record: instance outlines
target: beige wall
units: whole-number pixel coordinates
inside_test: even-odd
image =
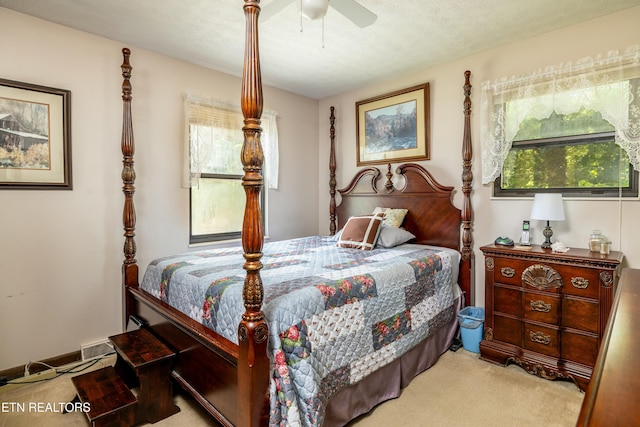
[[[0,67],[1,78],[71,90],[72,116],[73,191],[44,191],[0,190],[0,344],[0,370],[78,350],[81,345],[105,338],[121,331],[121,302],[120,269],[123,243],[120,139],[122,118],[121,83],[121,44],[0,8],[0,39],[5,40]],[[154,257],[188,250],[188,190],[181,188],[182,93],[187,92],[239,103],[240,79],[129,46],[132,51],[133,114],[136,148],[136,194],[138,259],[141,269]],[[318,102],[277,89],[264,88],[265,108],[277,111],[281,145],[279,190],[269,190],[269,232],[273,240],[317,234],[318,214],[317,176]]]
[[[622,12],[518,42],[402,77],[322,100],[319,108],[320,142],[329,140],[329,106],[336,106],[336,137],[338,165],[338,187],[345,186],[356,169],[355,130],[355,102],[364,99],[425,82],[430,82],[431,104],[431,160],[422,162],[442,184],[458,186],[453,202],[461,208],[462,197],[459,190],[462,170],[461,149],[463,119],[463,74],[466,69],[471,71],[473,112],[472,117],[472,134],[474,155],[472,204],[474,212],[474,243],[476,262],[476,305],[484,305],[484,268],[482,253],[477,248],[492,241],[499,235],[508,235],[518,240],[523,219],[529,219],[532,199],[492,200],[490,186],[481,184],[479,123],[480,95],[481,82],[530,72],[543,67],[615,50],[622,50],[639,42],[640,6]],[[632,201],[570,200],[565,201],[566,222],[552,224],[555,238],[572,247],[585,247],[591,230],[599,229],[612,239],[612,250],[621,250],[626,254],[625,266],[640,268],[640,234],[635,226],[636,219],[640,217],[640,203],[637,199]],[[329,197],[325,186],[329,143],[320,145],[320,168],[319,173],[320,207],[328,206]],[[535,243],[541,243],[543,239],[541,232],[544,225],[541,221],[532,221],[532,235]],[[319,226],[321,233],[328,233],[328,220],[321,214]]]

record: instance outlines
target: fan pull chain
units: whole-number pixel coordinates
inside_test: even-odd
[[[300,16],[299,29],[300,32],[303,32],[303,19],[302,4],[302,0],[300,0],[299,5]]]
[[[325,44],[325,20],[323,16],[322,21],[322,47],[324,50]]]

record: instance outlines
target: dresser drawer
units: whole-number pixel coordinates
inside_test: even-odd
[[[561,335],[562,342],[561,357],[563,359],[572,361],[593,367],[595,364],[597,358],[599,347],[599,342],[597,336],[592,334],[580,333],[576,331],[563,331]]]
[[[534,324],[526,323],[524,325],[524,337],[523,335],[524,348],[533,351],[555,357],[559,357],[558,344],[558,330]]]
[[[520,320],[502,316],[496,314],[494,317],[493,339],[499,341],[509,343],[521,347],[522,345],[522,323]]]
[[[494,294],[493,310],[500,313],[509,314],[518,317],[522,317],[522,311],[521,290],[504,286],[496,285],[493,290]]]
[[[565,285],[563,291],[565,294],[597,299],[599,295],[600,282],[598,269],[572,268],[566,265],[561,271]]]
[[[521,279],[522,271],[530,264],[525,262],[502,258],[495,258],[494,276],[494,280],[499,283],[512,284],[512,285],[521,286]]]
[[[600,309],[599,303],[595,301],[566,296],[562,302],[562,323],[564,327],[572,328],[595,333],[600,331],[599,317]]]
[[[530,292],[524,292],[524,315],[525,319],[548,323],[554,325],[558,325],[558,313],[559,315],[561,305],[559,296],[555,295],[548,295]]]

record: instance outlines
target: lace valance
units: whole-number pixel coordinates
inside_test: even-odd
[[[640,170],[640,45],[628,48],[624,53],[615,51],[593,58],[551,66],[522,76],[484,82],[482,86],[481,105],[482,184],[490,183],[501,174],[504,162],[522,122],[527,118],[543,119],[549,117],[554,111],[558,114],[569,114],[583,109],[596,111],[615,128],[615,141],[628,155],[631,163],[636,170]]]

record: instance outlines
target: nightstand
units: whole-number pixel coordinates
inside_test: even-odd
[[[492,245],[480,247],[485,257],[485,310],[484,339],[480,344],[481,359],[498,364],[506,365],[516,363],[528,372],[546,379],[556,379],[561,378],[573,380],[582,391],[587,388],[609,316],[623,257],[622,252],[612,252],[606,255],[584,249],[571,248],[567,253],[554,253],[535,245],[528,250]]]

